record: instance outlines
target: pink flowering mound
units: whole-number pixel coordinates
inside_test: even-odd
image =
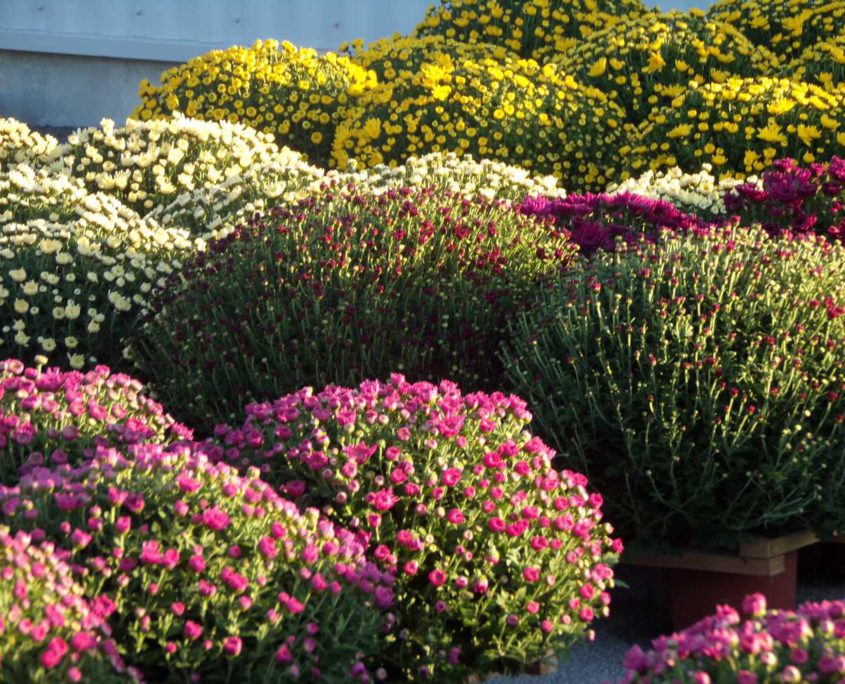
[[[133,342],[132,354],[140,371],[154,380],[164,402],[197,427],[242,420],[242,408],[250,402],[272,399],[306,385],[355,384],[368,377],[384,377],[397,368],[418,380],[452,377],[479,389],[496,382],[501,370],[496,353],[504,324],[514,311],[527,307],[538,289],[569,263],[574,252],[565,234],[545,221],[522,215],[508,203],[478,197],[472,200],[429,188],[404,188],[377,195],[351,187],[333,188],[291,206],[280,207],[243,225],[188,264],[172,287],[164,288],[151,305],[156,312]]]
[[[39,466],[76,464],[92,453],[96,446],[154,442],[158,443],[192,438],[192,432],[172,419],[160,405],[144,395],[142,383],[123,374],[112,374],[106,366],[99,366],[85,374],[77,371],[68,372],[55,368],[28,368],[20,361],[9,359],[0,361],[0,484],[14,484],[20,476]]]
[[[64,681],[77,682],[117,682],[136,681],[139,677],[134,670],[125,666],[110,635],[107,620],[114,610],[114,604],[104,595],[87,602],[80,587],[75,581],[69,568],[51,542],[34,543],[33,538],[22,531],[12,535],[7,527],[0,526],[0,682]]]
[[[627,244],[634,244],[644,236],[651,241],[666,233],[684,233],[694,229],[699,231],[705,229],[708,223],[691,214],[687,214],[668,202],[629,193],[612,194],[587,194],[581,195],[571,195],[565,198],[555,199],[536,197],[524,199],[519,211],[527,215],[553,219],[559,228],[568,232],[572,242],[578,245],[582,254],[591,255],[597,250],[614,251],[618,239]]]
[[[226,464],[213,465],[191,444],[175,446],[133,445],[124,452],[100,447],[93,460],[77,468],[37,469],[22,479],[18,487],[0,489],[0,508],[10,524],[47,538],[68,551],[86,589],[100,591],[117,606],[112,621],[117,641],[125,646],[125,659],[140,668],[151,681],[161,681],[167,676],[199,674],[203,681],[288,681],[300,677],[308,681],[347,682],[371,679],[361,659],[375,650],[384,620],[379,610],[392,602],[391,576],[365,561],[365,548],[357,536],[325,520],[313,509],[300,513],[294,504],[281,498],[252,471],[242,477]]]
[[[602,497],[588,493],[586,477],[569,471],[557,472],[551,466],[552,450],[527,431],[531,416],[521,398],[499,394],[463,394],[453,382],[411,384],[398,374],[385,383],[370,380],[353,389],[330,386],[317,395],[307,388],[271,403],[248,405],[246,423],[239,429],[217,428],[218,457],[241,466],[258,465],[265,479],[308,504],[323,506],[340,521],[368,535],[371,554],[385,570],[396,571],[396,627],[382,646],[383,666],[391,682],[415,678],[460,682],[470,673],[516,672],[588,634],[594,618],[608,614],[614,562],[622,547],[602,518]]]
[[[804,604],[795,611],[766,610],[765,597],[760,594],[747,596],[743,603],[743,618],[730,606],[718,606],[716,614],[704,619],[682,632],[654,640],[651,650],[645,653],[635,645],[625,657],[626,675],[619,684],[673,684],[677,682],[704,684],[734,683],[739,684],[762,684],[770,682],[815,682],[819,684],[841,683],[845,677],[845,601],[828,601]]]
[[[834,156],[828,164],[816,163],[803,167],[790,158],[775,161],[772,168],[762,174],[762,189],[754,183],[746,183],[735,187],[724,195],[725,206],[728,212],[740,216],[743,223],[759,223],[772,234],[787,232],[795,234],[814,232],[835,241],[845,241],[845,159]]]

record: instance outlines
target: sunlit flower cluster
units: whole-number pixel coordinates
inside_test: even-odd
[[[784,20],[789,24],[796,21],[797,17],[804,16],[814,7],[820,7],[826,5],[826,0],[718,0],[708,8],[707,16],[713,20],[732,25],[755,43],[775,50],[779,57],[787,57],[780,38],[775,38],[781,34]]]
[[[273,163],[240,176],[234,176],[215,186],[203,187],[180,195],[170,203],[157,208],[148,215],[162,226],[183,229],[206,240],[225,237],[240,223],[245,223],[257,212],[265,212],[276,206],[291,204],[331,187],[353,184],[366,193],[379,194],[404,187],[429,188],[469,197],[482,196],[488,199],[519,200],[529,195],[560,197],[566,195],[554,176],[533,176],[523,168],[489,160],[476,161],[468,156],[460,157],[453,153],[433,153],[420,158],[412,157],[399,167],[380,165],[371,169],[361,168],[352,160],[344,171],[325,171],[307,164],[297,153],[284,149]]]
[[[89,194],[77,183],[61,176],[41,175],[22,164],[0,175],[0,263],[4,264],[0,273],[0,346],[4,354],[30,361],[40,353],[60,363],[80,369],[86,362],[114,362],[121,358],[116,343],[131,334],[134,317],[142,309],[154,287],[163,284],[167,275],[180,267],[179,257],[198,247],[181,231],[165,229],[141,218],[112,197],[101,193]]]
[[[21,474],[25,475],[42,466],[76,465],[92,455],[97,445],[128,445],[146,442],[163,443],[192,438],[191,431],[173,420],[160,405],[150,399],[139,381],[120,373],[111,373],[107,367],[100,366],[83,374],[77,371],[65,372],[57,368],[27,368],[19,360],[7,359],[0,362],[0,484],[14,484]]]
[[[845,88],[845,33],[814,44],[807,48],[794,60],[785,66],[783,70],[785,76],[797,80],[813,83],[828,91]]]
[[[274,136],[280,145],[288,145],[304,153],[310,162],[326,165],[331,147],[331,133],[337,124],[338,110],[375,85],[375,76],[346,58],[333,53],[319,54],[314,49],[293,47],[289,42],[258,41],[251,47],[234,46],[226,50],[214,50],[164,72],[159,87],[143,80],[138,91],[142,101],[132,115],[143,120],[170,116],[178,110],[188,116],[218,122],[238,123]]]
[[[239,124],[205,122],[177,115],[170,119],[141,122],[129,118],[123,126],[115,127],[113,120],[105,119],[96,127],[79,130],[69,136],[67,143],[54,149],[43,161],[53,173],[63,173],[79,179],[93,192],[101,191],[112,195],[140,213],[144,214],[180,193],[206,184],[212,185],[273,161],[279,151],[271,136]]]
[[[0,118],[0,170],[16,164],[25,163],[30,164],[51,151],[54,147],[58,145],[58,141],[51,135],[44,135],[32,130],[24,123],[12,118]]]
[[[766,598],[761,594],[752,594],[744,599],[741,614],[728,605],[718,606],[715,613],[681,632],[656,638],[647,652],[636,646],[629,651],[624,660],[626,674],[619,684],[673,684],[680,681],[689,681],[698,684],[714,684],[731,681],[740,684],[761,684],[765,682],[814,682],[820,684],[836,684],[845,676],[845,602],[839,600],[804,603],[795,610],[767,610]]]
[[[445,153],[431,153],[421,157],[411,157],[399,166],[380,165],[370,169],[356,170],[354,162],[344,173],[330,172],[328,176],[344,182],[352,182],[363,189],[369,189],[376,194],[401,187],[431,187],[448,191],[454,194],[470,197],[480,195],[490,200],[519,200],[530,195],[541,195],[547,197],[560,197],[566,195],[566,190],[558,185],[558,180],[552,175],[536,176],[522,167],[488,159],[478,161],[467,155],[460,156],[453,152]]]
[[[416,28],[415,36],[439,35],[471,44],[482,42],[502,45],[517,55],[539,61],[546,61],[575,47],[580,41],[620,20],[624,16],[638,16],[647,10],[640,0],[439,0],[430,7],[424,19]]]
[[[66,682],[94,681],[109,684],[141,681],[136,669],[126,667],[110,634],[108,619],[115,609],[114,604],[104,595],[87,600],[67,563],[62,560],[55,545],[49,541],[41,541],[44,534],[32,535],[19,531],[13,534],[8,527],[0,526],[0,665],[0,678],[9,682],[61,681]]]
[[[464,681],[468,675],[523,671],[526,666],[588,634],[594,619],[607,614],[613,580],[612,563],[623,547],[603,520],[601,495],[587,491],[587,479],[576,473],[552,468],[553,450],[527,431],[531,418],[524,401],[510,394],[463,394],[453,382],[409,384],[402,375],[393,375],[388,382],[368,381],[353,389],[332,386],[316,394],[310,387],[272,402],[247,406],[247,421],[237,429],[220,426],[215,432],[219,458],[237,465],[260,467],[263,477],[306,504],[322,506],[340,521],[363,533],[378,564],[396,574],[395,630],[382,642],[381,655],[388,681]]]
[[[707,229],[708,224],[694,215],[683,212],[669,202],[627,193],[570,195],[565,198],[555,199],[543,197],[527,197],[518,209],[524,214],[552,220],[560,229],[568,232],[572,242],[578,245],[580,254],[591,255],[597,250],[611,251],[624,244],[633,245],[645,238],[654,241],[666,233],[678,234]]]
[[[722,83],[731,77],[767,76],[777,72],[779,62],[767,49],[756,46],[731,25],[708,20],[700,9],[687,12],[674,11],[667,14],[654,11],[625,18],[605,30],[593,34],[557,60],[563,71],[615,98],[625,109],[631,122],[640,123],[654,107],[681,103],[690,83],[702,85],[708,82]]]
[[[407,157],[431,152],[448,151],[520,165],[534,174],[554,174],[568,190],[601,188],[619,172],[618,147],[624,113],[614,101],[595,89],[582,86],[552,64],[542,66],[531,60],[508,59],[504,62],[475,55],[473,47],[454,44],[447,50],[420,40],[416,48],[402,46],[401,51],[423,50],[427,59],[412,77],[394,79],[363,95],[344,118],[336,132],[332,156],[337,167],[343,169],[351,158],[366,166],[402,164]]]
[[[838,0],[830,2],[798,2],[792,1],[798,11],[781,21],[780,30],[772,39],[772,50],[789,58],[798,57],[808,47],[842,35],[845,31],[845,2]]]
[[[252,167],[217,184],[203,184],[192,190],[186,190],[168,202],[160,204],[148,216],[164,227],[182,229],[205,240],[224,237],[239,223],[244,222],[255,212],[260,212],[280,204],[289,204],[302,199],[319,190],[326,181],[324,171],[308,164],[300,154],[284,147],[269,164]]]
[[[704,218],[723,215],[725,211],[724,194],[743,182],[735,179],[724,179],[720,181],[712,175],[712,165],[705,163],[697,173],[686,173],[676,166],[661,172],[647,171],[637,178],[632,178],[618,184],[612,184],[608,189],[608,194],[629,193],[669,202],[681,210]],[[747,184],[756,181],[752,176],[743,181]]]
[[[769,78],[747,79],[731,78],[723,83],[712,83],[691,89],[671,106],[655,109],[641,126],[639,139],[624,147],[624,154],[633,154],[632,169],[634,173],[677,166],[686,171],[694,171],[709,162],[718,178],[758,175],[777,158],[791,156],[805,164],[825,160],[845,147],[845,95],[827,92],[818,86],[790,80]]]
[[[361,41],[355,41],[350,44],[342,44],[342,49],[350,55],[352,60],[363,68],[373,71],[381,84],[398,79],[412,78],[429,59],[430,53],[447,54],[454,60],[460,60],[466,58],[468,54],[477,59],[490,59],[496,61],[506,61],[514,56],[507,48],[497,43],[473,43],[470,52],[466,43],[438,35],[415,38],[397,34],[366,45]]]
[[[730,214],[739,216],[743,224],[759,223],[765,229],[774,235],[786,232],[800,234],[811,232],[825,236],[832,240],[845,241],[845,159],[835,156],[826,164],[818,163],[803,167],[791,159],[777,160],[771,168],[764,172],[759,183],[746,183],[735,186],[724,198],[727,210]]]
[[[137,445],[121,450],[99,447],[94,459],[76,468],[36,469],[13,488],[0,488],[0,509],[8,523],[54,541],[77,567],[84,590],[104,596],[114,610],[111,620],[115,638],[127,646],[126,659],[146,672],[200,678],[204,681],[247,680],[270,676],[270,681],[289,681],[301,677],[328,682],[373,681],[361,659],[376,652],[383,614],[392,604],[392,575],[365,561],[363,545],[356,534],[335,526],[313,509],[300,513],[294,504],[281,498],[252,471],[241,477],[227,465],[213,465],[191,444],[176,446]]]

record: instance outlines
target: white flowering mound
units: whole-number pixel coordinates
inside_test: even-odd
[[[0,118],[0,170],[19,164],[36,164],[58,146],[58,141],[53,136],[41,134],[32,130],[25,124],[12,118]]]
[[[100,193],[89,194],[77,181],[63,177],[55,177],[22,164],[0,175],[0,355],[29,360],[42,353],[54,363],[79,368],[87,362],[118,363],[123,340],[132,333],[135,319],[153,288],[164,284],[166,276],[181,266],[180,257],[204,246],[202,242],[190,240],[184,231],[165,229],[124,206],[116,199]]]
[[[557,180],[552,176],[533,176],[525,169],[490,160],[475,161],[470,156],[459,157],[453,153],[433,153],[420,158],[410,158],[404,165],[392,168],[385,165],[359,170],[353,162],[346,171],[324,171],[307,163],[299,153],[283,148],[273,163],[230,178],[215,186],[204,186],[179,195],[169,203],[152,211],[149,216],[163,226],[183,229],[206,240],[223,237],[254,213],[302,199],[325,188],[353,184],[361,190],[377,194],[402,187],[429,187],[471,197],[477,196],[518,201],[529,195],[564,197],[566,192],[557,186]]]
[[[337,178],[343,182],[354,182],[357,186],[371,188],[377,193],[393,188],[408,186],[426,186],[440,188],[469,197],[481,195],[487,198],[520,201],[527,196],[538,195],[554,198],[567,196],[565,190],[558,187],[555,176],[538,176],[521,167],[509,165],[500,161],[485,159],[478,162],[469,156],[459,156],[454,153],[437,152],[420,157],[411,157],[402,165],[395,167],[380,165],[364,170],[357,170],[354,161],[346,172],[329,172],[328,178]]]
[[[178,116],[171,119],[142,122],[130,119],[122,127],[116,127],[113,121],[104,118],[99,127],[78,130],[68,137],[68,142],[54,149],[44,160],[51,171],[79,178],[90,191],[100,191],[113,195],[141,214],[145,214],[170,201],[183,192],[216,185],[231,177],[237,177],[275,161],[279,152],[272,136],[239,124],[205,122]]]
[[[717,180],[711,173],[713,167],[709,164],[703,164],[701,171],[695,174],[683,172],[680,168],[674,167],[658,173],[649,170],[639,177],[630,179],[620,184],[612,184],[608,190],[608,194],[625,193],[632,193],[669,202],[682,211],[706,218],[725,214],[724,194],[739,184],[745,182],[755,182],[757,178],[749,177],[743,181],[732,179]]]
[[[299,200],[319,190],[326,181],[324,170],[307,163],[302,155],[285,147],[280,150],[276,158],[271,163],[251,169],[239,175],[234,175],[215,185],[203,185],[192,190],[181,193],[169,202],[154,209],[148,216],[163,226],[183,229],[206,240],[223,237],[252,214],[256,212],[261,212],[274,206]]]

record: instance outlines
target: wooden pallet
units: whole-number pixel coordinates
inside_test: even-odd
[[[770,577],[783,573],[786,569],[785,559],[786,554],[814,544],[819,541],[813,532],[803,531],[775,538],[761,538],[741,545],[735,554],[719,554],[703,552],[693,549],[683,549],[679,554],[663,554],[648,552],[625,552],[622,557],[622,562],[632,565],[661,568],[695,570]],[[834,540],[838,543],[845,543],[845,537],[840,537]]]

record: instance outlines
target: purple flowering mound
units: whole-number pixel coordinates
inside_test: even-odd
[[[121,451],[99,447],[95,457],[78,468],[35,469],[15,487],[0,487],[0,509],[5,520],[14,528],[29,530],[33,538],[47,538],[68,554],[85,591],[107,597],[117,608],[110,619],[117,642],[123,646],[125,660],[141,669],[150,681],[197,675],[204,681],[371,681],[362,658],[375,654],[386,608],[392,603],[391,576],[365,560],[365,548],[356,534],[335,526],[313,509],[300,513],[295,504],[278,496],[253,470],[242,476],[226,464],[212,465],[196,447],[186,443],[177,446],[135,445]]]
[[[368,381],[353,389],[331,386],[315,394],[310,387],[272,402],[247,406],[247,420],[239,429],[219,426],[217,456],[241,467],[257,465],[264,479],[307,504],[324,507],[333,518],[367,535],[372,555],[384,570],[396,573],[396,626],[382,644],[381,656],[388,681],[427,679],[439,682],[463,682],[468,675],[517,672],[588,635],[594,618],[607,615],[613,578],[612,566],[622,546],[602,517],[602,496],[588,490],[585,476],[552,468],[553,450],[528,432],[531,416],[524,401],[513,395],[476,393],[463,394],[453,382],[411,384],[398,374],[386,382]]]
[[[676,233],[706,228],[708,224],[694,215],[685,213],[668,202],[630,193],[608,194],[589,194],[573,195],[560,199],[550,199],[541,197],[527,198],[520,207],[521,212],[528,215],[553,218],[557,226],[567,231],[572,242],[578,245],[582,253],[590,256],[597,250],[614,251],[617,238],[631,245],[644,237],[652,241],[665,232]]]
[[[725,194],[724,199],[727,211],[740,217],[742,223],[760,223],[764,229],[773,234],[785,233],[800,234],[815,232],[832,240],[845,241],[845,159],[834,156],[828,164],[816,163],[802,168],[794,159],[783,159],[775,161],[772,168],[762,174],[762,189],[752,182],[737,186]]]
[[[114,610],[114,604],[106,597],[101,596],[87,601],[81,587],[74,579],[70,568],[50,542],[36,543],[31,536],[22,532],[11,534],[8,528],[0,526],[0,682],[64,681],[69,682],[100,682],[111,683],[137,681],[138,673],[125,666],[110,635],[107,619]]]
[[[114,374],[104,365],[87,372],[65,371],[58,368],[32,368],[15,359],[0,360],[0,484],[11,484],[34,468],[46,465],[77,464],[92,454],[96,446],[125,445],[147,442],[164,443],[192,438],[191,431],[166,414],[162,406],[147,397],[140,382],[124,374]]]
[[[619,684],[673,684],[678,681],[697,684],[715,684],[731,682],[738,684],[763,684],[769,682],[815,682],[819,684],[841,683],[845,677],[845,600],[803,604],[795,611],[766,610],[765,598],[760,594],[747,596],[743,603],[743,618],[730,606],[719,606],[715,614],[700,621],[684,631],[654,640],[650,651],[644,652],[635,645],[625,657],[626,675]]]

